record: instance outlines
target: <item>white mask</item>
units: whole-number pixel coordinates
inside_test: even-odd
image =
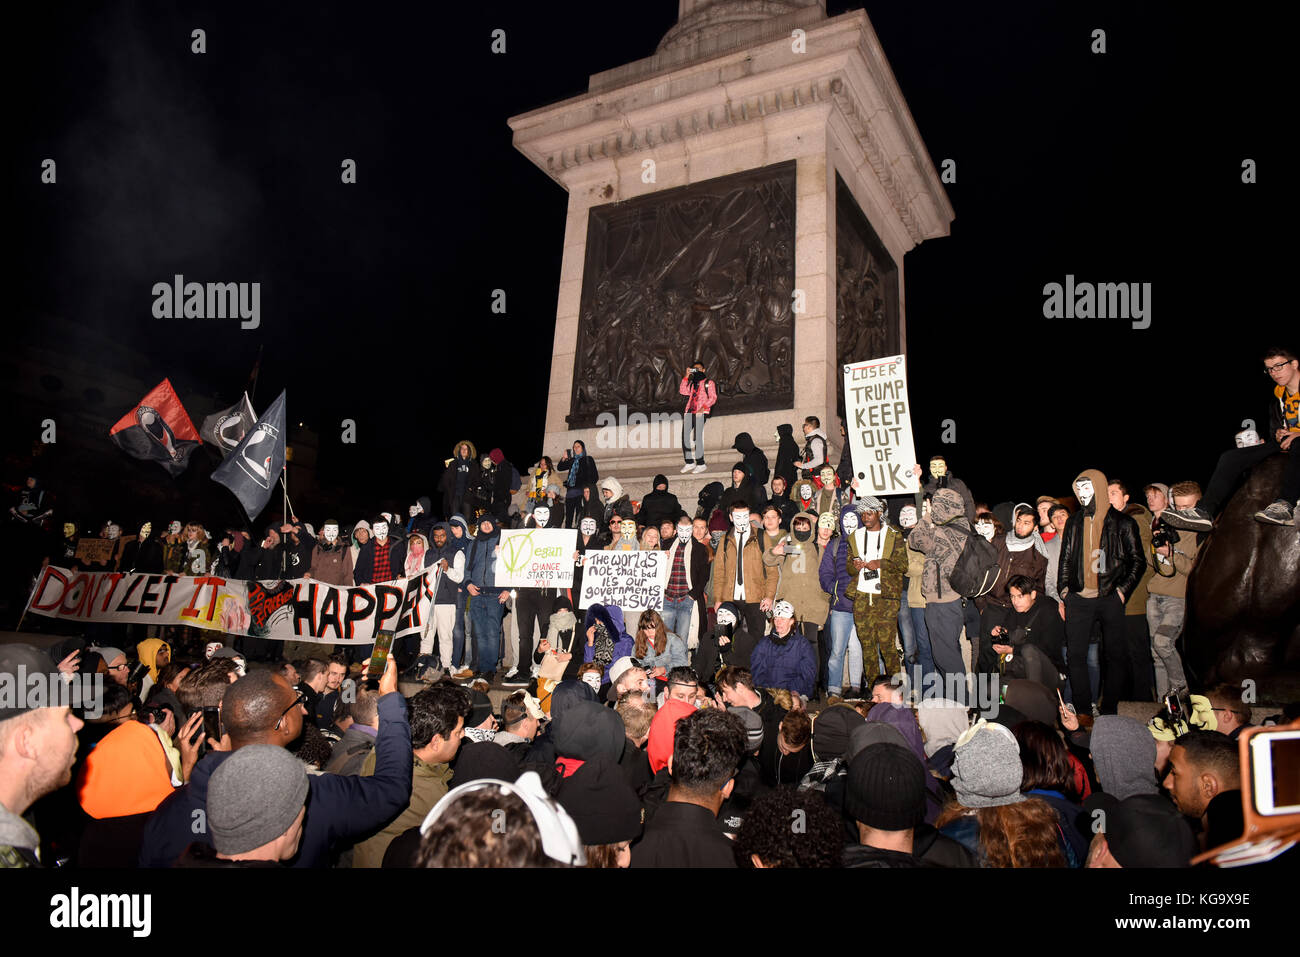
[[[736,625],[736,616],[728,609],[719,609],[716,614],[716,620],[719,627]]]
[[[339,526],[332,524],[327,524],[322,527],[321,537],[328,543],[332,544],[339,537]]]
[[[995,528],[991,523],[985,522],[977,522],[975,527],[977,532],[987,540],[991,542],[994,536]]]
[[[750,522],[750,514],[747,512],[733,512],[731,518],[734,526],[736,530],[741,531],[748,529]]]
[[[388,532],[388,523],[380,521],[382,522],[376,522],[372,527],[372,533],[374,537],[381,540],[386,539]]]
[[[410,506],[408,511],[409,517],[413,518],[422,512],[423,510],[421,506],[417,504]]]
[[[597,529],[597,521],[593,518],[588,517],[582,519],[580,523],[580,531],[585,535],[590,536],[595,534]]]
[[[856,531],[859,526],[859,521],[857,515],[852,512],[847,512],[842,518],[842,524],[844,529],[849,533]]]
[[[147,522],[141,526],[139,533],[139,538],[142,540],[147,539],[152,533],[152,524]]]
[[[677,525],[677,536],[680,541],[684,542],[690,539],[692,532],[692,525]]]
[[[900,510],[899,523],[902,528],[911,528],[917,524],[917,514],[915,505],[906,505]]]
[[[947,474],[946,462],[942,460],[932,460],[930,464],[930,473],[933,478],[941,478]]]
[[[223,646],[221,642],[210,642],[205,645],[205,659],[211,659],[215,652]]]
[[[121,535],[121,527],[113,523],[110,523],[105,526],[104,537],[110,540],[115,540]]]
[[[1238,448],[1244,448],[1256,446],[1263,443],[1256,431],[1252,429],[1248,429],[1237,434],[1235,441]]]
[[[599,672],[590,671],[583,674],[582,681],[588,685],[594,692],[598,692],[603,678]]]
[[[1083,506],[1087,507],[1092,501],[1095,495],[1095,491],[1092,481],[1088,479],[1084,479],[1075,484],[1076,493],[1076,497]]]
[[[807,483],[801,483],[799,487],[799,494],[800,498],[806,501],[811,499],[812,497],[813,490],[811,485]]]
[[[179,521],[172,521],[167,528],[170,535],[177,535],[181,532],[182,526]]]
[[[534,516],[538,526],[544,526],[549,523],[550,515],[550,511],[549,507],[539,506],[534,509]]]

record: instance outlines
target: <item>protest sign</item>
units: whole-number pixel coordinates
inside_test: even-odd
[[[398,638],[426,631],[439,572],[435,566],[417,576],[384,583],[339,587],[308,579],[274,582],[227,580],[219,577],[134,573],[92,573],[47,566],[38,578],[27,612],[67,620],[182,625],[234,635],[330,644],[369,644],[378,630],[393,630]]]
[[[85,563],[97,563],[112,560],[116,540],[105,538],[80,538],[77,543],[75,554],[77,561]]]
[[[843,367],[845,387],[846,418],[845,422],[853,464],[853,488],[858,495],[884,496],[917,492],[919,480],[911,469],[916,462],[907,391],[905,356],[899,355],[847,364]]]
[[[577,547],[577,531],[573,529],[530,529],[502,530],[495,572],[494,584],[499,587],[510,588],[530,587],[535,588],[568,588],[572,586],[574,567],[572,556]]]
[[[579,607],[584,609],[593,604],[613,604],[625,609],[662,611],[668,565],[665,552],[657,550],[644,551],[590,551],[585,554],[582,586]]]

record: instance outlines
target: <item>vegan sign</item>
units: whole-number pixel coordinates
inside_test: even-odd
[[[629,609],[662,611],[668,566],[665,551],[588,551],[584,557],[584,569],[579,607],[584,609],[593,604],[610,604]]]
[[[498,587],[567,588],[572,587],[574,567],[572,556],[577,546],[577,530],[531,528],[502,531],[494,581]]]
[[[854,475],[853,487],[859,495],[890,495],[916,492],[919,486],[911,467],[916,463],[907,390],[905,356],[899,355],[844,365],[846,416],[845,424],[850,445]]]

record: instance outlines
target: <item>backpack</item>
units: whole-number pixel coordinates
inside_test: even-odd
[[[965,598],[976,598],[987,594],[997,581],[1001,572],[997,551],[993,544],[974,531],[966,530],[968,539],[956,560],[949,578],[950,587]]]

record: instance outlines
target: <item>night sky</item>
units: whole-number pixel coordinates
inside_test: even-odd
[[[585,92],[588,75],[647,56],[676,18],[675,1],[563,3],[416,5],[176,3],[63,3],[12,11],[7,166],[11,203],[6,379],[34,344],[98,360],[90,338],[52,341],[46,318],[60,316],[129,344],[146,359],[133,373],[151,384],[168,375],[195,419],[238,398],[261,347],[258,411],[287,387],[290,418],[319,432],[321,483],[344,490],[343,518],[434,492],[442,461],[460,437],[500,448],[522,469],[538,457],[542,435],[567,196],[513,148],[506,118]],[[988,502],[1065,493],[1073,476],[1091,466],[1140,484],[1207,476],[1245,417],[1266,423],[1269,384],[1257,356],[1266,343],[1295,336],[1294,308],[1274,304],[1288,248],[1274,239],[1291,200],[1279,139],[1287,130],[1286,36],[1273,6],[1241,3],[1207,16],[1187,4],[888,3],[865,5],[935,164],[957,160],[952,236],[926,242],[904,258],[911,394],[919,455],[947,451],[953,470]],[[179,272],[193,281],[262,282],[262,325],[153,319],[151,286]],[[1126,320],[1045,320],[1042,287],[1070,273],[1083,282],[1152,282],[1152,327],[1135,331]],[[129,462],[103,435],[104,476],[149,484],[189,509],[229,509],[229,497],[198,466],[174,487],[158,465]],[[5,481],[17,482],[39,421],[36,407],[4,422]],[[58,185],[38,182],[43,158],[58,160]],[[957,445],[939,446],[942,419],[956,420]],[[343,158],[357,160],[358,185],[339,183]],[[508,315],[491,314],[492,289],[507,290]],[[507,55],[490,53],[490,32],[507,30]],[[357,444],[339,443],[342,419],[357,421]],[[1258,162],[1258,184],[1241,184],[1242,159]],[[1090,53],[1091,30],[1106,29],[1108,53]],[[207,54],[189,52],[194,27],[207,30]],[[831,3],[832,16],[858,5]]]

